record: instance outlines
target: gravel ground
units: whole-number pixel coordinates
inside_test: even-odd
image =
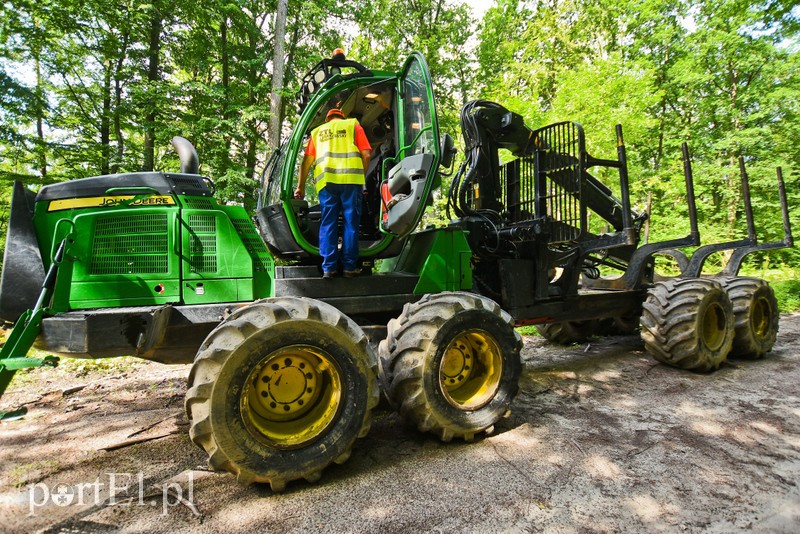
[[[541,338],[526,338],[522,382],[511,416],[497,425],[494,434],[472,443],[442,443],[415,430],[386,408],[378,408],[370,434],[358,442],[348,463],[329,467],[319,483],[294,482],[280,495],[263,486],[239,487],[231,475],[208,472],[203,453],[190,442],[182,403],[189,366],[168,366],[146,362],[126,363],[76,377],[61,369],[27,372],[3,397],[0,410],[26,404],[30,413],[22,420],[0,423],[0,530],[7,532],[422,532],[734,532],[739,531],[800,532],[800,314],[782,316],[780,334],[774,351],[761,361],[732,361],[713,374],[695,374],[666,367],[649,359],[638,336],[595,339],[589,344],[564,348],[546,344]],[[87,386],[65,395],[66,387]],[[141,438],[149,441],[115,447]]]

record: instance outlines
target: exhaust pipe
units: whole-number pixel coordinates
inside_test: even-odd
[[[198,174],[199,168],[199,162],[197,153],[193,145],[186,139],[176,135],[171,141],[180,159],[180,167],[181,173],[188,174]]]

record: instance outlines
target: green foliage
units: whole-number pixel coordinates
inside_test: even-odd
[[[537,336],[542,337],[535,325],[527,325],[525,326],[516,327],[515,329],[520,335],[525,336]]]
[[[524,115],[533,126],[559,120],[576,120],[585,127],[589,151],[600,157],[613,155],[613,124],[624,125],[634,205],[643,210],[649,196],[653,201],[650,241],[688,234],[687,205],[680,153],[680,143],[689,142],[694,164],[695,187],[702,235],[707,242],[739,239],[746,233],[737,158],[746,156],[760,240],[780,240],[783,236],[775,185],[775,166],[783,166],[794,227],[798,228],[797,175],[793,170],[800,166],[796,141],[800,124],[797,115],[800,93],[797,44],[798,14],[787,1],[756,5],[742,0],[717,0],[686,2],[667,0],[585,2],[572,0],[545,3],[520,0],[499,0],[483,19],[477,55],[481,68],[476,80],[483,96],[499,100]],[[779,259],[796,264],[800,257],[795,250],[776,253]],[[605,180],[613,187],[614,177]]]
[[[769,268],[770,263],[767,259],[762,262],[752,261],[748,264],[744,266],[740,274],[747,276],[753,276],[762,278],[768,281],[775,293],[779,310],[783,313],[790,313],[800,311],[800,269],[793,267],[783,266],[776,268]]]
[[[781,312],[787,313],[800,311],[800,280],[796,279],[791,279],[771,282],[771,284],[775,292],[778,302],[778,306]]]
[[[94,376],[108,376],[114,374],[124,373],[134,370],[141,360],[131,357],[118,357],[116,358],[86,359],[72,358],[60,358],[59,366],[63,371],[71,376],[81,377]]]
[[[365,64],[389,70],[396,70],[411,52],[417,50],[425,55],[435,84],[440,124],[443,131],[455,132],[458,124],[458,112],[471,91],[474,74],[464,53],[474,21],[466,4],[441,0],[421,0],[413,2],[403,2],[396,0],[379,0],[372,3],[369,9],[357,9],[354,16],[360,31],[352,43],[351,54]]]
[[[395,70],[413,49],[425,53],[436,87],[441,129],[459,141],[458,114],[462,104],[477,97],[495,100],[522,115],[533,128],[564,119],[583,124],[590,152],[597,157],[613,157],[615,150],[614,124],[624,125],[634,207],[641,212],[652,198],[650,241],[678,237],[688,233],[687,202],[680,157],[682,142],[690,143],[703,241],[739,239],[746,233],[737,160],[746,157],[760,242],[783,239],[775,182],[775,166],[783,167],[793,225],[800,229],[800,55],[798,51],[799,14],[794,1],[781,0],[759,3],[737,0],[497,0],[478,22],[466,2],[458,0],[376,0],[369,7],[339,0],[289,2],[285,44],[286,69],[281,116],[285,132],[297,119],[295,98],[302,75],[336,46],[371,68]],[[267,154],[266,132],[271,110],[275,0],[211,1],[201,3],[61,0],[7,0],[0,18],[0,199],[15,178],[33,187],[66,179],[149,168],[176,170],[179,165],[168,141],[180,134],[197,145],[202,172],[216,181],[221,199],[252,209],[258,176]],[[427,224],[447,224],[443,200],[438,194],[426,219]],[[777,264],[799,265],[800,253],[796,249],[769,254]],[[616,192],[614,173],[599,175]]]

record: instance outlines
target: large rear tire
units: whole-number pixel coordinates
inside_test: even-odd
[[[678,278],[656,283],[648,292],[641,319],[641,336],[647,349],[656,360],[674,367],[698,371],[709,371],[717,369],[725,360],[733,342],[733,312],[731,303],[724,289],[718,282],[708,279],[685,279]]]
[[[388,322],[388,337],[379,346],[382,376],[387,397],[405,418],[417,426],[420,431],[433,433],[445,442],[455,437],[471,441],[475,435],[490,428],[501,418],[510,413],[509,407],[517,392],[521,367],[520,354],[522,339],[515,330],[512,318],[490,299],[470,293],[454,292],[426,296],[416,303],[407,305],[399,317]]]
[[[599,324],[597,320],[587,320],[583,321],[564,321],[560,322],[535,325],[538,331],[547,340],[560,345],[569,345],[586,341],[595,334]]]
[[[761,358],[771,350],[776,340],[779,326],[779,314],[776,297],[772,288],[767,282],[758,278],[738,277],[718,279],[727,292],[733,306],[735,334],[730,356],[746,358]]]
[[[232,472],[243,485],[258,482],[269,483],[274,491],[282,491],[288,481],[304,478],[311,483],[319,479],[324,468],[333,462],[342,463],[348,459],[355,440],[368,432],[372,409],[378,404],[377,359],[363,332],[354,322],[332,306],[312,299],[284,297],[260,301],[239,310],[213,330],[199,350],[190,374],[185,406],[191,422],[190,435],[193,442],[209,454],[208,465],[215,470]]]

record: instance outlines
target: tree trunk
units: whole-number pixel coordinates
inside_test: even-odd
[[[286,32],[286,24],[288,0],[278,0],[278,4],[275,19],[273,69],[273,89],[271,97],[271,110],[269,126],[269,143],[271,148],[276,149],[279,147],[282,122],[282,95],[284,79],[284,69],[285,65],[284,60],[284,44]]]
[[[223,18],[220,28],[221,48],[222,46],[221,54],[222,82],[224,93],[224,114],[228,113],[229,95],[230,73],[229,57],[227,31],[229,22],[229,18],[227,16]]]
[[[159,81],[159,74],[160,42],[163,20],[160,12],[156,8],[152,15],[149,39],[148,58],[148,81],[150,85],[148,89],[148,93],[152,93],[155,83]],[[156,116],[155,103],[154,99],[150,96],[147,103],[147,112],[145,120],[144,156],[142,171],[152,171],[154,167],[155,125]]]
[[[114,174],[118,173],[124,156],[125,144],[124,134],[122,130],[121,117],[122,83],[121,75],[127,53],[127,49],[129,41],[129,32],[126,30],[123,35],[122,49],[116,64],[114,75],[114,105],[113,118],[115,134],[117,144],[116,157],[109,171]]]
[[[223,148],[224,148],[221,173],[225,174],[230,166],[230,153],[232,142],[232,137],[230,133],[232,130],[231,98],[230,91],[230,57],[228,43],[228,34],[227,32],[230,21],[229,16],[224,16],[220,28],[221,50],[221,62],[223,94],[222,110],[221,111],[224,122],[225,134],[223,138]]]
[[[729,159],[730,173],[725,176],[730,178],[726,181],[727,190],[731,192],[728,199],[727,212],[727,220],[729,229],[732,233],[735,228],[737,220],[737,210],[740,198],[739,192],[740,190],[738,178],[738,157],[741,152],[741,148],[736,141],[729,149]],[[730,93],[730,105],[732,120],[731,126],[735,134],[738,134],[742,129],[740,117],[738,109],[739,83],[739,73],[733,64],[729,64],[731,84]]]
[[[294,60],[297,49],[299,39],[300,29],[299,24],[296,24],[292,31],[291,37],[288,42],[289,44],[288,52],[286,55],[287,59],[284,66],[284,79],[287,72],[291,74],[294,68]],[[280,117],[286,117],[287,100],[281,99]]]
[[[111,106],[111,89],[112,69],[110,60],[105,62],[104,69],[102,107],[100,121],[100,139],[101,151],[100,172],[103,176],[109,174],[110,162],[110,152]]]
[[[42,184],[46,184],[47,172],[48,172],[46,146],[44,135],[44,111],[47,106],[45,92],[43,86],[43,81],[41,61],[41,45],[37,42],[30,48],[34,59],[34,63],[36,79],[34,113],[35,113],[37,137],[36,158],[41,178]],[[38,19],[34,16],[32,21],[35,29],[38,30]]]
[[[258,121],[256,117],[252,117],[247,122],[246,154],[245,158],[246,176],[254,190],[255,189],[257,154],[259,135]],[[253,107],[258,105],[258,97],[256,89],[259,77],[257,66],[253,65],[247,71],[248,97],[248,104]],[[248,44],[251,57],[257,57],[257,50],[258,40],[260,36],[251,31],[248,34]],[[253,211],[254,205],[252,191],[244,191],[244,197],[243,202],[245,209],[249,212]],[[254,26],[259,26],[254,16]]]
[[[44,116],[45,100],[44,91],[42,86],[43,82],[41,68],[40,54],[38,48],[35,54],[36,86],[35,93],[35,107],[37,140],[37,146],[36,150],[39,169],[41,176],[42,184],[46,183],[47,171],[47,158],[44,134]]]

